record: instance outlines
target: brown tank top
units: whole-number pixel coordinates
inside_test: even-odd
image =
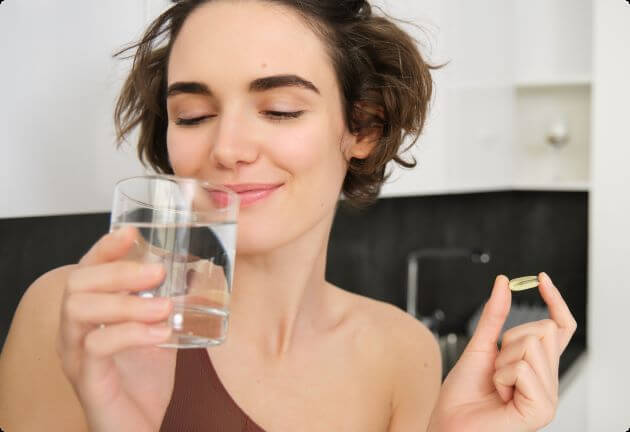
[[[198,431],[209,432],[266,432],[248,417],[231,397],[221,382],[216,372],[206,349],[179,349],[177,354],[174,389],[159,432],[194,432]]]

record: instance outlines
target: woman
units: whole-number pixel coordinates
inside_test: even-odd
[[[435,339],[419,322],[391,306],[346,292],[324,281],[327,243],[340,191],[352,203],[362,205],[376,198],[389,160],[410,165],[396,156],[404,134],[419,135],[432,91],[429,69],[410,38],[389,20],[375,16],[365,0],[309,0],[181,1],[155,21],[141,42],[116,110],[120,138],[140,124],[139,153],[157,170],[227,185],[240,193],[246,203],[241,209],[228,341],[217,347],[180,353],[154,347],[169,337],[170,330],[161,325],[173,307],[168,301],[119,294],[155,287],[164,276],[164,269],[121,261],[137,233],[127,228],[101,238],[78,264],[46,273],[28,289],[16,313],[0,362],[0,416],[7,431],[48,429],[106,431],[205,430],[294,431],[534,431],[551,421],[557,404],[558,359],[575,330],[575,320],[547,275],[540,274],[540,293],[549,306],[551,319],[517,327],[505,333],[500,353],[496,343],[512,301],[505,276],[498,276],[474,336],[462,357],[440,389],[440,358]],[[200,371],[192,385],[211,385],[232,403],[221,410],[196,394],[187,396],[182,380]]]

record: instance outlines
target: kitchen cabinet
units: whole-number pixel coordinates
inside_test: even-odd
[[[560,82],[546,85],[532,84],[517,87],[515,99],[516,106],[515,125],[513,184],[515,188],[572,190],[587,190],[590,176],[589,171],[590,139],[591,135],[590,112],[591,86],[586,83],[569,83]]]
[[[414,153],[419,165],[412,170],[394,169],[391,181],[384,186],[382,196],[419,195],[505,189],[509,187],[512,125],[513,97],[511,62],[512,45],[506,35],[510,30],[511,7],[509,2],[498,0],[484,0],[477,2],[434,2],[430,11],[425,8],[427,2],[418,2],[414,16],[409,16],[403,9],[412,7],[407,3],[392,14],[417,23],[427,31],[420,35],[423,42],[419,49],[434,63],[449,63],[442,69],[434,71],[435,90],[426,132],[420,138]],[[414,19],[422,13],[432,14],[430,20]]]
[[[580,83],[590,82],[592,57],[592,7],[591,0],[531,0],[525,1],[512,0],[513,11],[515,83],[522,86],[541,84],[557,84]]]
[[[441,70],[435,71],[436,90],[426,131],[413,151],[419,161],[416,168],[408,170],[391,167],[393,175],[382,191],[382,197],[502,190],[587,190],[589,178],[591,31],[591,0],[549,2],[545,0],[531,2],[485,0],[476,2],[438,2],[422,1],[412,3],[385,3],[388,12],[426,27],[428,31],[419,34],[421,42],[429,40],[431,49],[421,44],[420,49],[437,62],[450,62]],[[558,136],[567,135],[566,145],[549,145],[549,135]]]
[[[592,0],[558,1],[535,0],[530,2],[514,1],[515,67],[515,81],[516,121],[514,155],[515,165],[513,182],[516,188],[554,188],[568,190],[587,190],[590,178],[589,169],[590,141],[591,136],[590,119],[592,44]],[[565,140],[553,140],[554,132],[567,136]]]

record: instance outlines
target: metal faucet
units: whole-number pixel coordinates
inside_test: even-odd
[[[418,280],[420,260],[427,258],[449,258],[469,257],[473,263],[480,263],[485,264],[490,261],[490,253],[478,250],[474,250],[458,248],[428,248],[411,252],[408,257],[407,262],[407,312],[421,321],[437,336],[439,324],[444,320],[445,316],[444,312],[439,309],[435,310],[431,316],[418,316],[417,310],[418,294]]]

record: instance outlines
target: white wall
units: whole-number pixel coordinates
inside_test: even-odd
[[[630,171],[628,167],[630,153],[630,5],[624,0],[594,0],[594,54],[592,172],[592,191],[590,201],[590,228],[588,321],[589,355],[588,431],[626,431],[630,426],[630,323],[628,319],[630,307],[630,285],[627,274],[630,257]]]
[[[444,168],[446,164],[447,152],[444,144],[445,136],[443,95],[440,90],[444,79],[444,74],[439,71],[432,75],[436,82],[436,86],[429,114],[422,135],[413,148],[403,156],[409,161],[413,155],[419,165],[411,170],[400,168],[396,163],[391,163],[388,167],[392,174],[389,180],[384,184],[381,196],[386,197],[412,195],[444,190],[446,188],[447,178]],[[444,62],[447,58],[444,48],[446,35],[445,28],[445,10],[441,0],[417,0],[411,1],[389,0],[373,0],[372,4],[380,8],[389,15],[412,22],[418,26],[401,24],[420,44],[421,52],[429,62],[438,64]]]
[[[589,356],[585,353],[572,364],[570,369],[563,375],[563,379],[560,383],[559,398],[556,414],[551,424],[541,430],[541,432],[586,432],[588,407],[587,406],[588,376],[585,371]]]
[[[143,1],[112,0],[100,1],[65,0],[61,2],[42,0],[14,1],[9,0],[0,5],[0,53],[2,60],[0,80],[0,218],[39,215],[108,211],[111,202],[115,179],[144,172],[134,156],[134,150],[118,152],[114,150],[113,109],[125,65],[110,57],[116,49],[138,37],[145,22],[145,5]]]

